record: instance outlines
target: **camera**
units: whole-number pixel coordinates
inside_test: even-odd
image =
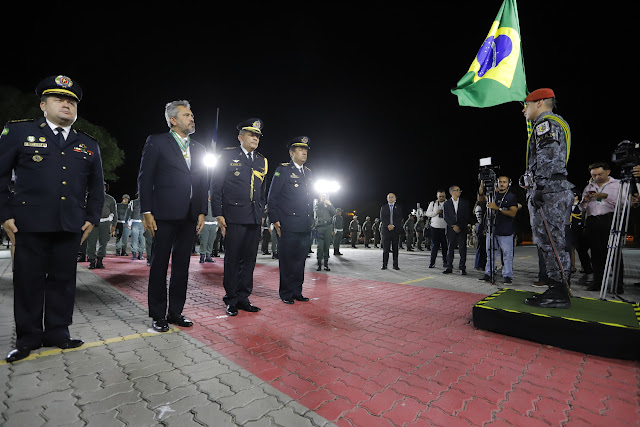
[[[481,158],[479,161],[480,167],[480,171],[478,177],[478,181],[482,181],[484,183],[484,187],[486,194],[494,194],[497,184],[497,178],[495,170],[500,167],[492,165],[492,160],[490,156],[486,158]]]
[[[620,167],[622,176],[625,177],[631,177],[633,167],[640,164],[640,144],[632,142],[628,140],[624,140],[619,143],[612,155],[611,159],[614,164]]]

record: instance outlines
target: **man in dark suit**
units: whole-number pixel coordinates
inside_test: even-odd
[[[382,270],[387,269],[390,248],[392,250],[393,256],[393,268],[399,271],[398,260],[399,233],[403,233],[403,215],[400,208],[396,205],[396,195],[390,192],[387,196],[388,203],[382,206],[380,210],[380,225],[383,253],[383,261]]]
[[[26,358],[33,349],[51,346],[67,349],[82,346],[83,340],[70,338],[69,326],[72,322],[76,285],[76,260],[79,247],[99,221],[104,200],[103,175],[99,145],[97,141],[73,128],[77,115],[77,106],[82,97],[82,91],[79,85],[66,76],[52,76],[40,82],[36,89],[45,118],[38,121],[29,120],[6,124],[0,139],[0,219],[15,248],[13,281],[14,287],[14,313],[16,328],[16,347],[5,357],[8,363]],[[13,173],[16,177],[13,192],[9,190]]]
[[[445,202],[443,206],[443,211],[444,219],[447,225],[446,233],[448,249],[446,270],[443,271],[444,275],[452,273],[453,260],[455,247],[458,246],[460,259],[459,266],[462,275],[466,275],[466,260],[467,238],[468,226],[471,216],[471,208],[468,201],[460,198],[461,190],[459,186],[454,185],[448,189],[452,197]]]
[[[279,289],[279,296],[285,304],[292,304],[296,301],[310,301],[301,294],[304,277],[304,267],[311,241],[311,231],[314,219],[311,171],[304,165],[309,147],[309,137],[303,136],[293,139],[289,146],[289,154],[291,158],[291,162],[281,164],[275,171],[271,184],[268,197],[270,216],[279,237],[278,247],[280,276]]]
[[[262,133],[263,123],[260,119],[252,118],[241,123],[236,127],[239,131],[238,139],[241,145],[234,147],[229,147],[223,150],[212,173],[210,188],[212,213],[216,218],[225,242],[224,273],[223,282],[226,294],[223,299],[226,306],[226,313],[230,316],[238,315],[238,309],[255,313],[261,309],[251,304],[249,300],[253,287],[253,278],[263,214],[266,202],[266,183],[265,179],[268,169],[267,159],[256,151]]]
[[[168,133],[148,136],[143,150],[138,179],[140,210],[143,214],[145,227],[153,237],[153,254],[150,267],[148,291],[149,314],[153,321],[153,330],[164,333],[169,330],[168,322],[183,327],[191,327],[194,323],[182,315],[186,297],[191,249],[196,235],[200,233],[204,225],[204,218],[208,211],[208,186],[205,147],[189,138],[195,131],[194,116],[188,101],[172,101],[165,106],[165,118],[170,129]],[[167,302],[167,274],[170,257],[171,261],[171,275],[169,285],[169,297]]]

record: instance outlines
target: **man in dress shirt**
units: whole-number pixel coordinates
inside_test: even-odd
[[[444,190],[437,190],[437,200],[430,202],[430,203],[427,209],[427,215],[430,219],[431,239],[432,240],[430,261],[429,268],[434,268],[439,249],[442,252],[443,264],[446,268],[447,241],[446,238],[446,223],[443,216],[443,207],[446,200],[446,195]]]
[[[610,167],[605,162],[600,162],[589,165],[591,178],[583,193],[580,208],[586,215],[585,233],[588,238],[594,275],[594,280],[586,290],[593,291],[600,291],[602,283],[607,254],[608,241],[619,189],[620,181],[610,176]],[[620,264],[617,293],[620,294],[624,293],[623,282],[623,263],[621,257]]]
[[[460,259],[459,260],[459,268],[462,275],[466,275],[466,258],[468,223],[470,222],[471,208],[468,201],[460,198],[461,190],[459,186],[455,185],[450,187],[449,191],[452,197],[443,204],[444,212],[444,219],[447,224],[446,234],[448,247],[447,258],[447,265],[443,273],[448,274],[452,273],[454,253],[455,247],[458,246]]]
[[[397,198],[394,193],[387,194],[387,204],[383,205],[380,210],[381,233],[383,253],[383,261],[382,270],[386,270],[388,265],[389,251],[391,250],[393,254],[393,268],[399,271],[398,259],[399,239],[400,235],[403,231],[403,216],[400,207],[396,205]]]

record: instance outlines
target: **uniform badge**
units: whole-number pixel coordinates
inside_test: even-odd
[[[10,132],[9,131],[8,127],[4,127],[2,131],[2,136],[6,135]]]
[[[45,142],[46,140],[47,139],[43,136],[42,135],[39,139],[40,142]]]
[[[45,148],[47,147],[47,143],[39,142],[24,142],[24,146],[29,147],[40,147]]]
[[[544,122],[537,126],[536,129],[536,135],[541,135],[546,133],[550,130],[550,126],[548,121],[544,121]]]
[[[37,154],[32,157],[32,160],[36,162],[41,162],[43,159],[43,157]]]
[[[240,174],[240,172],[236,170],[234,173],[235,176],[239,176]]]
[[[293,178],[299,178],[299,176],[297,174],[293,173],[292,173],[290,177]]]
[[[33,136],[28,136],[27,139],[28,142],[33,142],[35,141],[35,137]]]
[[[294,183],[294,187],[298,187],[300,185],[296,183],[295,185]]]

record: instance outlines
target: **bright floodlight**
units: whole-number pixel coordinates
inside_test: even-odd
[[[204,162],[207,168],[212,168],[215,166],[217,159],[217,157],[212,153],[207,153],[204,158]]]
[[[333,193],[339,190],[340,189],[340,185],[335,181],[330,181],[321,179],[317,181],[316,180],[315,189],[318,193],[324,194],[329,193]]]

